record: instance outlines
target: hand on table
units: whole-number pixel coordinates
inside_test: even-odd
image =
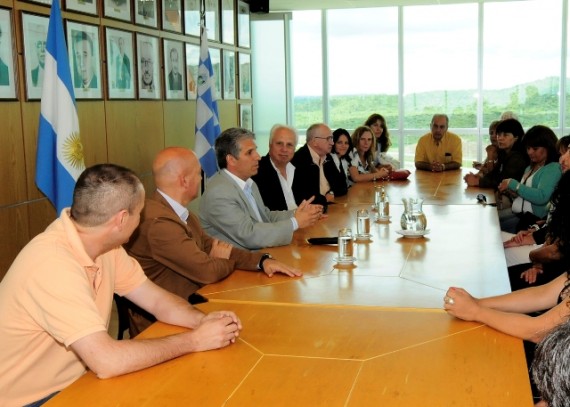
[[[527,270],[522,273],[521,272],[520,278],[525,280],[526,282],[530,284],[534,284],[536,281],[538,275],[543,273],[541,266],[536,265],[538,266],[534,266]]]
[[[479,307],[478,300],[470,295],[467,291],[462,288],[450,287],[447,292],[444,298],[444,309],[451,315],[457,318],[467,321],[471,321],[475,320]]]
[[[241,322],[234,312],[228,311],[216,311],[205,315],[201,320],[199,325],[192,333],[195,338],[196,351],[202,351],[220,348],[227,346],[231,343],[235,343],[236,338],[237,338],[242,327]]]
[[[474,187],[479,185],[479,178],[476,174],[470,173],[469,173],[464,176],[464,180],[468,186]]]
[[[445,169],[445,164],[437,161],[433,161],[431,164],[431,170],[434,172],[443,172]]]
[[[299,269],[291,267],[274,259],[268,259],[263,262],[263,270],[270,278],[276,273],[282,273],[287,275],[291,277],[295,277],[302,276],[302,272]]]
[[[503,243],[504,248],[515,247],[527,245],[532,245],[536,243],[532,234],[533,230],[525,230],[519,232],[510,239],[504,242]]]
[[[303,200],[295,212],[295,217],[297,221],[299,228],[304,228],[312,225],[318,221],[321,217],[323,212],[323,207],[320,205],[313,205],[310,203],[314,201],[314,196],[307,200]]]

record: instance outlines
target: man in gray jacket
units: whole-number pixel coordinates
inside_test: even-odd
[[[228,242],[237,247],[253,250],[266,247],[286,245],[291,242],[294,231],[314,224],[322,215],[322,205],[311,205],[313,198],[302,202],[296,210],[280,211],[271,211],[265,207],[257,186],[251,177],[257,173],[260,159],[253,133],[245,129],[237,128],[226,129],[216,140],[215,149],[220,171],[211,178],[200,201],[200,220],[205,232],[212,236]]]

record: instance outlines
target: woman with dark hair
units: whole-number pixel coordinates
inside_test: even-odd
[[[389,170],[385,168],[377,169],[374,165],[374,160],[376,148],[376,140],[373,136],[372,131],[368,126],[360,126],[352,133],[352,141],[354,148],[351,154],[351,165],[349,169],[350,179],[354,182],[358,182],[373,181],[387,177],[389,174]]]
[[[390,137],[385,118],[381,114],[375,113],[370,115],[364,124],[371,129],[376,140],[377,151],[375,159],[376,167],[384,167],[392,170],[400,169],[400,162],[396,159],[388,155],[387,152],[392,143],[391,142]]]
[[[350,154],[353,150],[353,144],[349,133],[346,129],[340,128],[333,132],[333,144],[331,156],[339,172],[344,175],[348,188],[353,184],[349,177],[349,169],[351,160],[350,158]]]
[[[524,130],[521,124],[515,119],[507,119],[500,122],[496,128],[498,148],[499,147],[498,161],[493,170],[486,174],[480,174],[481,176],[473,174],[468,174],[465,178],[466,183],[470,186],[477,186],[483,188],[497,188],[501,181],[506,178],[511,178],[516,180],[520,180],[528,163],[528,156],[524,150],[522,142],[524,135]],[[506,196],[502,203],[505,206],[510,207],[510,197]]]
[[[546,126],[538,125],[528,130],[524,138],[523,144],[525,145],[530,162],[520,181],[510,178],[503,179],[498,187],[500,193],[509,193],[514,199],[511,208],[499,210],[499,220],[503,231],[513,233],[527,229],[541,219],[545,219],[548,213],[547,205],[554,190],[562,174],[560,165],[558,161],[559,155],[556,148],[557,138],[553,131]]]

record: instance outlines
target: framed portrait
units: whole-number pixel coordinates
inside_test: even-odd
[[[106,40],[108,91],[109,99],[135,99],[135,75],[133,62],[134,60],[133,34],[129,32],[106,27]]]
[[[16,91],[14,69],[14,52],[12,36],[13,32],[12,26],[11,11],[7,9],[0,8],[0,99],[16,99]]]
[[[171,31],[179,33],[183,32],[182,31],[182,0],[162,0],[162,26],[163,30]]]
[[[223,50],[222,54],[223,56],[223,99],[236,99],[235,79],[236,75],[235,66],[235,51]]]
[[[134,6],[135,19],[135,23],[138,24],[148,26],[154,28],[158,28],[157,19],[157,0],[134,0],[135,8]]]
[[[209,52],[212,66],[214,74],[214,78],[213,78],[215,86],[216,92],[216,100],[222,95],[222,91],[221,58],[221,49],[209,48]]]
[[[200,0],[184,0],[184,34],[200,37]]]
[[[186,63],[187,85],[187,96],[188,100],[195,100],[197,97],[197,86],[196,79],[198,76],[198,69],[199,63],[200,49],[199,45],[186,43]]]
[[[243,1],[238,1],[237,26],[238,24],[238,46],[241,47],[250,48],[250,12],[249,5]]]
[[[158,38],[137,33],[136,41],[137,43],[138,69],[138,87],[139,99],[161,99],[161,83],[159,75],[160,68],[159,51],[159,43]]]
[[[240,104],[240,127],[243,128],[253,131],[252,105],[250,104]]]
[[[207,33],[208,40],[213,41],[220,42],[220,26],[219,5],[218,0],[205,0],[205,19],[206,23]]]
[[[66,10],[71,10],[87,14],[98,15],[97,4],[97,0],[65,0],[65,4]]]
[[[243,53],[239,53],[239,99],[252,99],[251,82],[251,58],[250,54]]]
[[[164,67],[166,98],[168,100],[186,100],[186,78],[184,66],[185,66],[184,47],[182,42],[164,39],[163,47],[164,57]]]
[[[235,34],[234,30],[235,26],[235,17],[234,0],[221,0],[221,5],[222,11],[221,15],[222,27],[222,43],[234,45],[235,43]]]
[[[41,4],[43,5],[50,6],[52,4],[52,0],[27,0],[33,3]]]
[[[131,8],[132,0],[103,0],[104,9],[103,13],[105,17],[107,17],[119,20],[130,22],[132,21],[132,15]]]
[[[44,73],[45,57],[45,50],[49,18],[45,16],[33,15],[35,14],[22,13],[22,25],[24,45],[24,64],[26,80],[26,96],[27,100],[33,100],[40,99],[42,90]]]
[[[99,26],[85,24],[71,21],[67,21],[67,36],[68,52],[72,76],[72,80],[76,99],[98,99],[102,98],[101,82],[100,46],[99,41]]]

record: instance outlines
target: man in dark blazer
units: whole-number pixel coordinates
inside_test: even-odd
[[[292,190],[292,186],[295,174],[295,168],[290,162],[294,154],[298,139],[295,129],[288,126],[278,124],[273,126],[270,132],[269,145],[269,153],[259,161],[259,168],[257,174],[252,177],[258,187],[264,203],[271,210],[289,210],[297,208],[294,195]]]
[[[341,196],[346,194],[348,189],[345,178],[338,171],[330,154],[333,144],[332,130],[325,124],[323,123],[312,124],[307,130],[306,137],[306,144],[295,153],[291,163],[295,168],[295,177],[292,188],[297,203],[315,195],[314,203],[324,205],[334,201],[335,196]]]
[[[186,299],[203,285],[220,281],[238,269],[264,272],[271,277],[274,273],[279,272],[292,276],[302,275],[300,271],[268,257],[259,252],[255,253],[235,248],[230,244],[211,237],[202,230],[197,216],[187,210],[186,206],[198,196],[201,178],[199,161],[191,150],[180,147],[170,147],[159,152],[153,164],[153,175],[157,189],[151,197],[146,200],[139,227],[125,246],[127,252],[139,262],[147,276],[158,285],[179,296]],[[137,334],[151,324],[155,318],[130,306],[130,335]]]

